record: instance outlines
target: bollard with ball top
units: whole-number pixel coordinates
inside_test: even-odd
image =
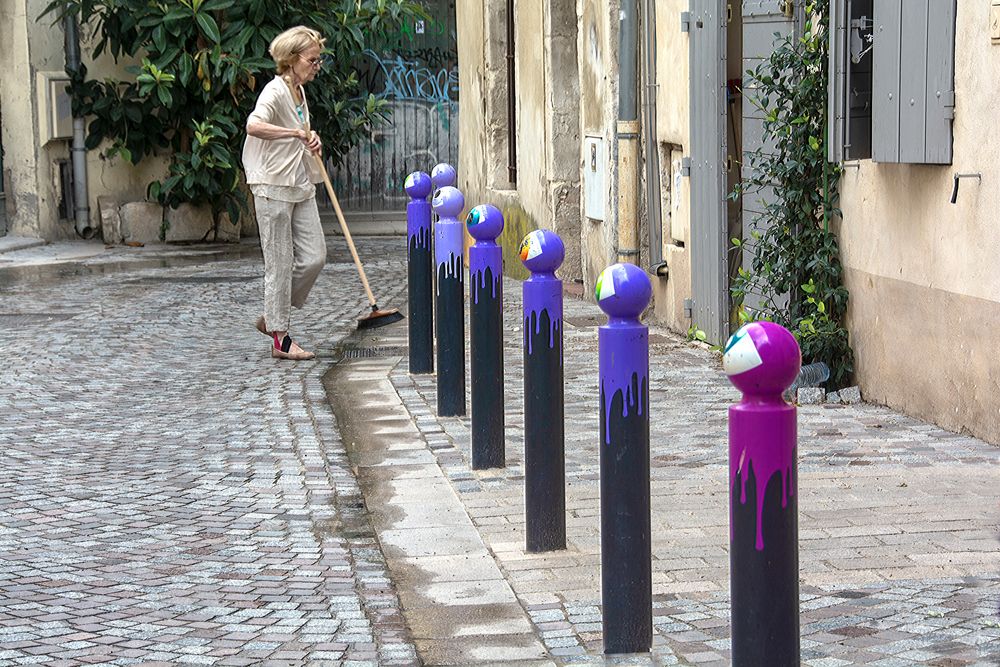
[[[563,283],[554,275],[565,256],[564,243],[554,231],[536,230],[526,235],[520,246],[520,259],[532,275],[523,282],[523,327],[525,454],[525,515],[526,549],[529,553],[566,549],[563,345]]]
[[[609,316],[607,324],[599,328],[600,404],[600,479],[602,590],[604,649],[607,654],[649,652],[652,636],[651,539],[648,388],[649,374],[648,330],[638,319],[651,298],[651,282],[645,271],[632,264],[615,264],[605,269],[598,278],[596,288],[597,305]]]
[[[467,217],[467,228],[475,243],[469,247],[470,297],[470,340],[472,469],[500,468],[505,466],[504,405],[503,390],[502,277],[503,264],[502,251],[496,240],[504,228],[503,214],[493,205],[481,205],[472,209]]]
[[[432,202],[433,208],[439,219],[434,228],[437,292],[436,296],[437,372],[437,403],[439,416],[459,416],[465,414],[464,281],[463,249],[464,245],[463,225],[457,218],[464,208],[464,197],[457,188],[446,186],[435,191]]]
[[[409,323],[408,330],[409,372],[416,374],[432,373],[434,369],[433,358],[433,263],[431,236],[431,206],[428,198],[432,190],[431,176],[418,170],[408,175],[404,187],[411,200],[407,205],[408,273],[408,301]]]
[[[764,665],[783,667],[800,665],[797,509],[797,439],[796,408],[782,399],[782,393],[796,379],[801,363],[800,349],[793,335],[781,325],[766,321],[750,323],[740,328],[727,342],[723,356],[723,368],[733,385],[743,393],[742,400],[729,408],[731,621],[732,625],[732,666],[737,667]]]

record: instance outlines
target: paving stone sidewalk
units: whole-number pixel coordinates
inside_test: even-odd
[[[609,660],[602,656],[600,599],[597,326],[606,320],[595,305],[572,299],[566,301],[565,351],[568,550],[533,555],[524,552],[523,457],[520,284],[507,280],[505,284],[505,379],[507,468],[477,472],[470,470],[470,418],[436,418],[435,377],[408,375],[406,359],[387,358],[384,365],[402,401],[553,658],[562,665],[596,663],[726,665],[729,659],[727,407],[739,396],[724,377],[716,354],[663,330],[651,330],[651,423],[654,628],[652,655]],[[860,664],[882,667],[1000,665],[1000,554],[997,543],[1000,470],[997,447],[876,406],[826,404],[799,408],[799,484],[802,659],[805,665],[820,667]],[[399,345],[399,334],[379,344]]]
[[[270,359],[267,340],[252,328],[261,306],[260,255],[230,260],[153,268],[77,265],[50,272],[0,272],[0,321],[6,333],[0,346],[0,438],[4,452],[0,499],[0,665],[40,664],[365,665],[413,664],[416,659],[382,555],[372,532],[320,380],[364,307],[364,296],[342,239],[330,239],[330,260],[303,315],[293,314],[294,332],[320,355],[316,361],[291,363]],[[398,302],[405,288],[404,254],[389,251],[402,243],[398,238],[359,240],[374,289],[389,303]]]

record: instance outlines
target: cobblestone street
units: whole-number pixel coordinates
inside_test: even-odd
[[[567,297],[565,339],[568,550],[543,554],[524,553],[522,380],[519,283],[505,281],[507,468],[473,472],[469,464],[470,420],[436,417],[435,377],[407,373],[405,323],[351,336],[366,303],[342,238],[330,237],[328,263],[304,311],[293,311],[292,334],[319,354],[314,362],[272,361],[267,340],[252,328],[260,308],[261,264],[257,253],[111,266],[86,262],[25,272],[0,271],[0,320],[8,330],[0,379],[0,433],[6,457],[0,493],[0,665],[155,664],[257,665],[562,664],[727,665],[729,644],[726,410],[737,397],[712,352],[661,329],[651,331],[651,426],[654,649],[650,655],[605,659],[601,641],[597,378],[597,328],[605,319],[594,304]],[[802,660],[808,667],[877,666],[983,667],[1000,664],[1000,554],[997,543],[1000,492],[997,447],[873,405],[825,404],[799,408],[799,506]],[[359,249],[381,307],[405,307],[405,240],[359,238]],[[363,452],[352,436],[362,431],[384,439],[385,450]],[[400,512],[404,496],[415,504]]]
[[[0,439],[4,444],[4,473],[0,493],[0,664],[319,664],[412,664],[415,658],[379,548],[374,540],[320,380],[339,341],[353,330],[353,317],[362,312],[365,300],[342,239],[330,238],[331,258],[305,309],[293,314],[293,332],[320,355],[314,362],[285,363],[270,359],[267,340],[252,328],[262,303],[259,256],[169,268],[59,269],[15,281],[0,277],[0,320],[6,329],[0,385]],[[373,285],[388,305],[403,299],[402,252],[389,256],[388,247],[402,246],[398,238],[360,242]]]

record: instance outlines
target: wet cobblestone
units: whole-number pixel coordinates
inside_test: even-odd
[[[600,601],[597,329],[604,319],[595,305],[567,298],[564,355],[568,550],[543,554],[524,553],[523,456],[520,284],[506,280],[504,336],[507,467],[502,470],[470,471],[470,418],[433,418],[436,401],[434,376],[410,376],[403,361],[390,371],[396,390],[491,550],[551,655],[563,664],[729,665],[729,608],[728,584],[727,409],[740,396],[722,374],[718,358],[708,350],[662,330],[652,329],[650,384],[654,610],[654,646],[650,656],[610,658],[602,655]],[[878,406],[863,404],[802,406],[799,411],[800,572],[802,660],[808,667],[835,667],[845,665],[962,667],[1000,665],[1000,552],[997,548],[998,448],[973,438],[952,433]]]
[[[135,268],[54,279],[0,280],[1,310],[9,314],[52,313],[60,317],[27,318],[0,343],[5,361],[0,372],[0,439],[4,444],[4,480],[0,485],[0,664],[201,664],[205,665],[294,664],[412,664],[417,661],[380,550],[367,521],[361,494],[350,468],[320,380],[338,345],[354,328],[353,318],[364,311],[364,296],[341,239],[330,239],[332,257],[305,310],[293,315],[293,332],[320,354],[315,362],[283,363],[270,359],[267,341],[252,328],[260,309],[260,261],[255,257],[166,268]],[[386,253],[399,239],[365,240],[360,244],[374,288],[387,302],[400,300],[403,256]]]

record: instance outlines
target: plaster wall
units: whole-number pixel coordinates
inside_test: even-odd
[[[841,250],[850,297],[849,326],[856,357],[856,377],[866,399],[889,405],[954,430],[963,430],[994,442],[1000,442],[1000,355],[996,354],[995,332],[1000,326],[1000,273],[997,268],[1000,240],[997,212],[1000,202],[1000,120],[994,107],[1000,96],[1000,45],[990,45],[988,2],[959,2],[957,14],[954,164],[945,166],[880,164],[864,160],[846,169],[841,184],[843,219],[840,230]],[[956,205],[949,203],[954,172],[980,172],[983,181],[963,180]]]
[[[546,158],[546,77],[542,74],[545,70],[545,30],[538,27],[544,27],[544,0],[517,0],[515,4],[516,30],[516,53],[515,58],[517,113],[517,189],[521,206],[537,221],[550,221],[552,217],[548,190],[550,175]],[[551,227],[550,223],[541,226]]]
[[[75,235],[73,221],[60,219],[59,202],[62,196],[56,161],[69,159],[69,140],[59,139],[42,144],[43,133],[39,123],[42,90],[38,86],[38,72],[62,73],[65,67],[64,36],[60,24],[52,25],[52,18],[37,20],[47,4],[47,0],[0,0],[0,64],[6,73],[0,82],[0,102],[3,114],[4,167],[8,172],[8,225],[11,234],[39,237],[50,241],[71,238]],[[101,157],[100,149],[88,152],[89,200],[91,224],[99,228],[98,197],[109,196],[119,201],[143,200],[147,182],[166,174],[166,157],[147,158],[137,167],[119,160],[109,161]],[[95,42],[86,26],[81,29],[82,60],[88,69],[88,77],[96,79],[121,76],[129,62],[116,63],[105,55],[96,61],[88,56]]]
[[[579,64],[581,136],[579,160],[582,164],[591,157],[583,154],[586,137],[598,137],[604,141],[604,170],[606,174],[604,192],[605,212],[604,221],[586,217],[585,197],[587,185],[586,179],[581,180],[581,269],[585,295],[592,300],[597,277],[603,269],[616,261],[617,255],[617,189],[612,176],[616,173],[617,155],[615,149],[615,138],[618,92],[617,43],[618,0],[579,0],[578,60]]]
[[[662,251],[668,270],[667,278],[653,278],[653,315],[657,321],[679,332],[686,332],[692,322],[684,313],[684,299],[691,297],[691,274],[690,255],[686,242],[690,235],[690,179],[680,176],[680,159],[686,154],[689,143],[689,37],[679,29],[679,14],[688,9],[688,0],[657,0],[656,5],[656,125],[660,172]]]
[[[39,145],[37,71],[62,70],[62,32],[47,21],[35,21],[45,6],[44,0],[0,0],[0,67],[5,72],[0,81],[0,103],[2,107],[2,142],[5,153],[4,164],[8,214],[9,234],[54,239],[70,238],[73,224],[59,222],[60,188],[56,160],[69,157],[66,142],[56,141],[43,146]]]

